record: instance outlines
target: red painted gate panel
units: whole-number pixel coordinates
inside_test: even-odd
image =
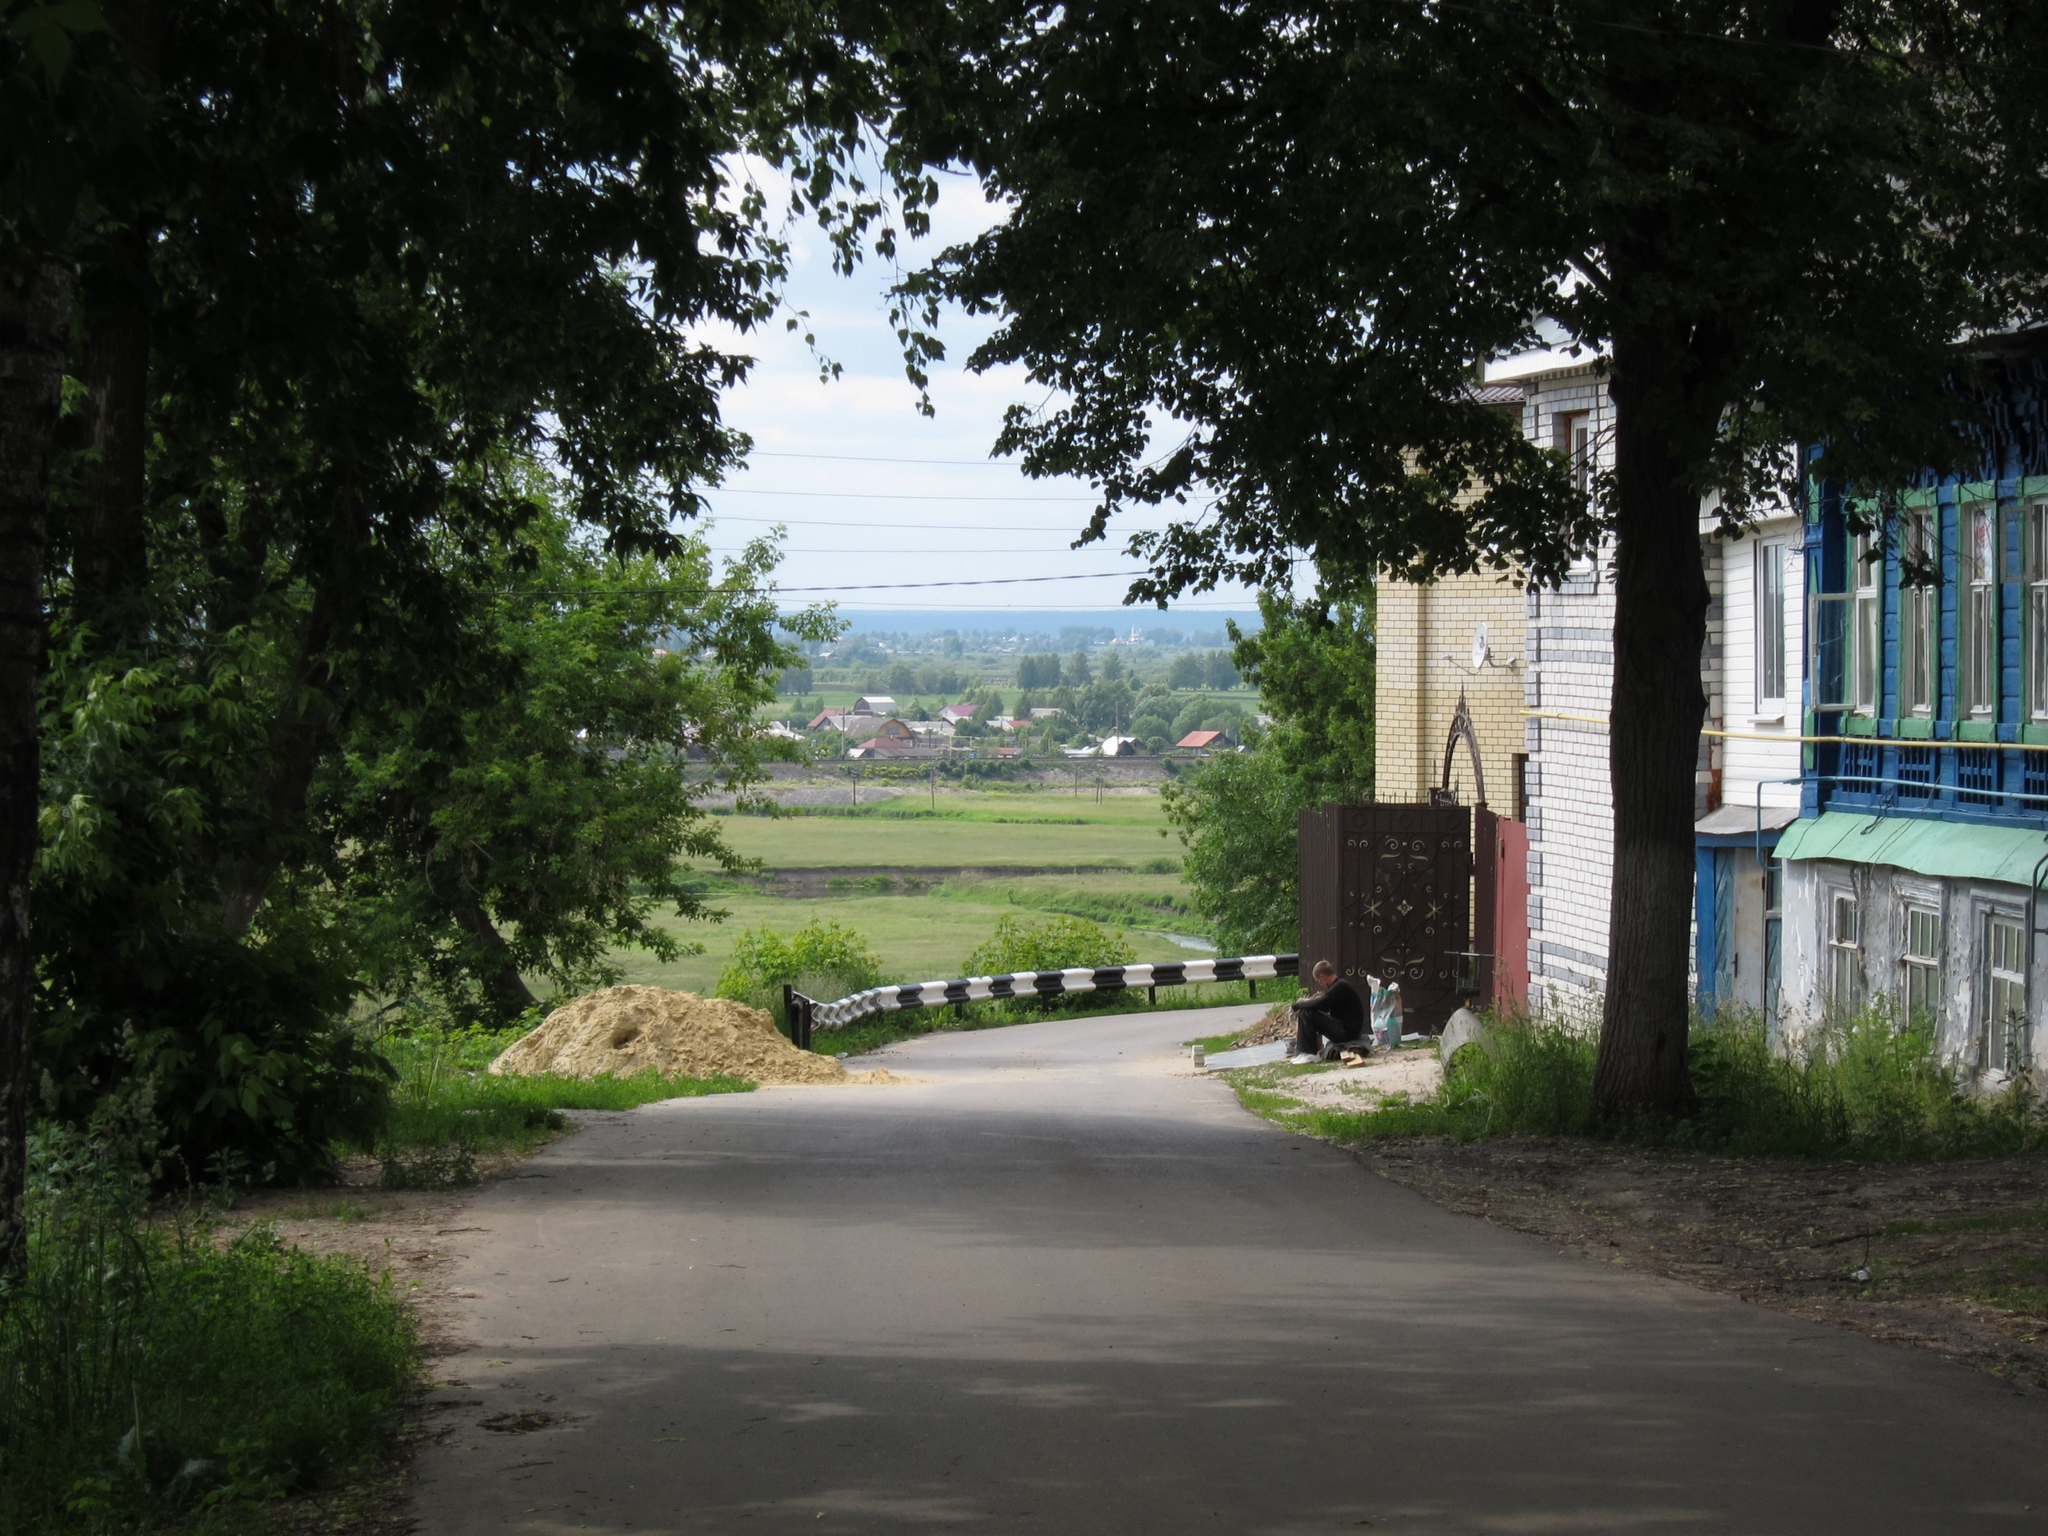
[[[1476,937],[1474,948],[1492,953],[1490,987],[1482,977],[1482,993],[1496,1008],[1517,1010],[1526,1006],[1529,984],[1528,882],[1527,877],[1528,831],[1525,823],[1481,811],[1474,835],[1485,872],[1475,896],[1481,923],[1492,931]]]

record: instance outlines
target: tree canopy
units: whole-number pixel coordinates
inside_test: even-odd
[[[1013,408],[999,443],[1038,473],[1089,476],[1103,497],[1088,538],[1124,508],[1189,506],[1166,531],[1128,540],[1156,569],[1131,595],[1153,601],[1232,577],[1276,583],[1305,549],[1340,596],[1383,571],[1411,580],[1490,566],[1550,584],[1574,555],[1607,540],[1616,580],[1616,672],[1609,739],[1617,839],[1599,1093],[1611,1111],[1681,1110],[1691,1101],[1685,1059],[1692,804],[1707,594],[1695,529],[1707,493],[1737,527],[1782,476],[1786,445],[1827,443],[1831,473],[1878,483],[1973,454],[1950,391],[1959,338],[2033,318],[2041,299],[2047,13],[2019,0],[1792,0],[1762,7],[1709,0],[1561,0],[1530,5],[1143,5],[1087,1],[964,9],[948,42],[970,65],[915,100],[905,136],[930,160],[965,160],[1012,212],[907,284],[910,301],[951,299],[1000,318],[975,365],[1023,364],[1046,403]],[[1573,487],[1564,457],[1475,400],[1469,384],[1487,360],[1546,344],[1600,360],[1616,412],[1611,471],[1588,496]]]
[[[0,761],[0,1265],[13,1262],[32,1023],[59,1099],[151,1068],[190,1116],[186,1153],[323,1155],[322,1114],[360,1109],[360,1064],[340,1058],[334,1024],[370,978],[426,977],[505,1002],[507,966],[561,975],[588,971],[598,928],[654,941],[635,890],[663,851],[720,856],[675,790],[628,814],[620,791],[674,772],[683,715],[712,768],[746,778],[749,748],[730,726],[798,655],[775,638],[765,550],[716,573],[683,525],[745,444],[719,421],[719,393],[746,373],[747,357],[699,339],[711,321],[745,333],[770,319],[787,259],[777,220],[816,213],[848,250],[894,238],[848,158],[877,98],[854,31],[860,17],[784,6],[366,0],[105,0],[43,6],[0,2]],[[371,894],[417,928],[418,945],[372,944],[355,916]],[[746,169],[766,158],[793,175],[792,205],[774,209]],[[653,664],[649,625],[665,626],[711,660]],[[584,815],[586,836],[537,834],[548,812]],[[925,189],[907,182],[898,207],[915,224]],[[563,687],[571,663],[590,668],[584,696]]]

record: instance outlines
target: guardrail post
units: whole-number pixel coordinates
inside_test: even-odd
[[[1256,978],[1247,977],[1248,995],[1252,1001],[1257,1001]]]

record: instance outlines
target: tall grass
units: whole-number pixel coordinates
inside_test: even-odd
[[[197,1529],[234,1527],[251,1502],[318,1485],[380,1447],[416,1373],[417,1349],[411,1323],[388,1281],[354,1262],[286,1249],[266,1227],[220,1244],[205,1224],[148,1219],[146,1173],[129,1150],[105,1137],[50,1130],[32,1140],[28,1272],[0,1301],[0,1534],[138,1531],[177,1521]]]
[[[379,1159],[386,1188],[446,1187],[476,1182],[478,1156],[530,1151],[567,1126],[564,1109],[623,1110],[666,1099],[751,1090],[754,1084],[739,1078],[665,1078],[651,1071],[634,1077],[493,1076],[488,1063],[531,1028],[527,1025],[503,1030],[422,1027],[387,1035],[379,1047],[398,1070],[389,1116],[370,1150]]]
[[[1462,1049],[1437,1097],[1420,1103],[1393,1103],[1369,1112],[1312,1111],[1297,1118],[1303,1128],[1344,1139],[1433,1134],[1467,1140],[1502,1134],[1597,1136],[1739,1156],[1820,1159],[1903,1160],[1998,1156],[2048,1148],[2048,1121],[2032,1092],[2018,1086],[1993,1094],[1977,1091],[1959,1068],[1943,1059],[1931,1030],[1902,1026],[1888,1010],[1875,1009],[1816,1028],[1794,1044],[1771,1041],[1756,1017],[1730,1014],[1693,1022],[1689,1048],[1697,1111],[1684,1117],[1608,1120],[1599,1113],[1592,1091],[1597,1029],[1589,1018],[1559,1017],[1497,1020],[1491,1046]]]

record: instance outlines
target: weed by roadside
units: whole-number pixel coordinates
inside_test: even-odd
[[[1690,1118],[1603,1122],[1591,1094],[1596,1033],[1584,1022],[1567,1018],[1500,1020],[1490,1050],[1474,1046],[1461,1051],[1434,1098],[1387,1104],[1362,1113],[1320,1108],[1287,1116],[1294,1128],[1344,1142],[1435,1135],[1465,1141],[1500,1135],[1587,1136],[1745,1157],[1899,1160],[2008,1156],[2048,1147],[2048,1123],[2035,1100],[2018,1087],[1997,1096],[1974,1092],[1957,1068],[1941,1059],[1929,1031],[1904,1026],[1880,1009],[1816,1029],[1794,1049],[1773,1045],[1758,1020],[1739,1016],[1694,1023],[1691,1039],[1692,1071],[1700,1106]]]
[[[738,1078],[665,1078],[651,1072],[632,1077],[491,1076],[488,1064],[532,1026],[499,1030],[424,1028],[387,1035],[380,1047],[398,1070],[390,1113],[375,1142],[365,1149],[378,1159],[385,1188],[424,1189],[464,1186],[478,1182],[478,1158],[528,1153],[567,1127],[561,1111],[570,1109],[623,1110],[666,1099],[751,1090],[754,1084]]]
[[[350,1260],[323,1258],[285,1247],[267,1225],[220,1243],[205,1220],[149,1220],[147,1173],[132,1148],[109,1138],[48,1129],[32,1141],[29,1270],[6,1296],[0,1327],[0,1534],[150,1531],[171,1523],[193,1531],[235,1531],[254,1521],[256,1503],[321,1486],[382,1448],[416,1374],[417,1346],[412,1323],[389,1280]]]

